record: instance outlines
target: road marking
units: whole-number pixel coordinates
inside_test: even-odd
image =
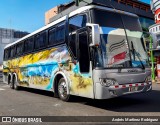
[[[6,90],[1,88],[0,87],[0,91],[2,90]]]

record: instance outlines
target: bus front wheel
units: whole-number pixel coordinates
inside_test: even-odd
[[[70,97],[69,93],[68,95],[67,92],[67,84],[64,78],[61,78],[58,83],[58,94],[60,99],[64,101],[69,101]]]

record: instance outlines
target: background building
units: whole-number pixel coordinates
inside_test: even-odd
[[[158,0],[151,0],[151,9],[154,15],[155,19],[155,24],[151,26],[150,25],[149,31],[152,33],[156,34],[158,40],[160,40],[160,1]]]
[[[18,31],[11,29],[0,28],[0,51],[1,55],[0,60],[0,67],[2,64],[3,58],[3,54],[4,48],[7,44],[11,43],[23,37],[28,34],[30,33],[19,31]]]
[[[137,0],[106,0],[105,3],[108,7],[117,9],[129,12],[134,13],[138,15],[140,19],[140,22],[143,28],[143,30],[148,32],[149,30],[148,31],[149,26],[153,25],[154,23],[154,16],[152,12],[149,4],[144,3]],[[58,18],[64,15],[65,15],[72,10],[74,10],[79,7],[75,6],[75,2],[74,1],[70,2],[70,3],[58,6],[55,7],[45,13],[45,25],[46,25],[52,22]],[[101,2],[103,3],[104,0],[83,0],[79,6],[80,7],[85,5],[88,1],[88,3],[92,3]],[[85,1],[87,2],[83,2],[84,1]]]
[[[151,61],[154,62],[155,72],[151,73],[157,76],[156,78],[159,78],[155,80],[159,80],[157,81],[160,82],[160,1],[158,0],[151,0],[151,9],[154,15],[155,23],[154,25],[153,23],[153,25],[149,27],[149,32],[155,35],[155,41],[153,41],[157,44],[152,44],[155,46],[152,46],[153,48],[152,52],[153,51],[154,60]]]
[[[56,15],[69,8],[73,6],[74,6],[75,3],[73,2],[69,2],[71,3],[62,4],[53,8],[49,10],[45,13],[45,25],[46,25],[52,22],[51,19],[56,16]]]
[[[139,18],[143,31],[147,33],[148,34],[149,30],[149,27],[154,24],[154,16],[151,10],[150,4],[145,3],[138,0],[82,0],[81,1],[78,7],[76,5],[75,7],[75,2],[73,1],[67,4],[62,5],[58,6],[55,7],[51,9],[45,13],[45,25],[46,25],[65,15],[74,10],[80,7],[91,3],[96,5],[96,4],[100,2],[100,3],[104,3],[106,5],[110,8],[114,8],[120,10],[128,12],[133,13],[139,16]],[[149,35],[146,35],[148,38],[145,39],[145,41],[148,51],[149,49],[149,45],[150,41],[149,37],[148,37]],[[160,1],[158,2],[159,4],[160,2]]]

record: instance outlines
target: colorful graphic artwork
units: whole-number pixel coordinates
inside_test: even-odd
[[[65,76],[67,78],[68,82],[69,89],[71,94],[84,96],[89,97],[93,96],[93,84],[91,76],[91,73],[85,74],[81,74],[79,70],[79,63],[76,64],[72,63],[72,60],[66,47],[67,46],[62,46],[58,48],[54,48],[36,53],[35,54],[31,54],[15,59],[8,61],[4,61],[4,70],[8,69],[10,72],[14,72],[19,75],[18,76],[19,84],[22,86],[41,89],[51,91],[53,90],[53,85],[55,76],[58,72],[62,72]],[[18,66],[20,67],[22,68],[18,68]]]

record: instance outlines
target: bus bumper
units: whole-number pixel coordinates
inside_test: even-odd
[[[120,96],[134,93],[147,92],[152,90],[152,84],[151,82],[149,83],[141,83],[129,84],[114,86],[106,87],[101,85],[100,83],[96,83],[95,90],[95,99],[107,99],[116,97]]]

